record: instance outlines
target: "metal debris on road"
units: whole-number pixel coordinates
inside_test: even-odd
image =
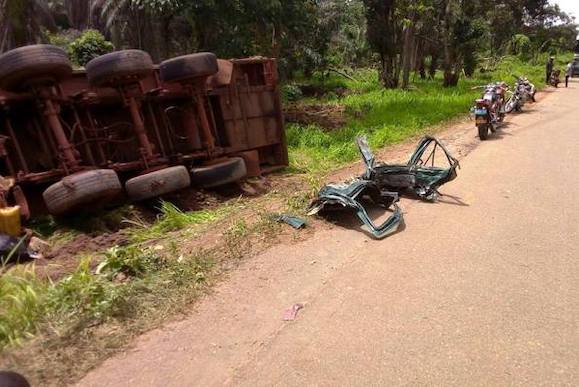
[[[442,143],[434,137],[426,136],[420,142],[407,164],[403,165],[393,165],[377,162],[370,148],[366,137],[358,137],[357,143],[367,168],[361,179],[375,182],[381,190],[395,191],[401,193],[412,191],[423,200],[435,201],[439,196],[438,188],[444,184],[453,180],[458,176],[456,171],[460,166],[458,160],[454,158]],[[442,166],[436,165],[436,153],[439,148],[443,151],[444,157],[448,165]]]
[[[283,321],[293,321],[297,318],[298,311],[305,307],[304,306],[304,305],[300,303],[296,303],[290,308],[285,311],[283,317]]]
[[[403,221],[401,210],[396,204],[399,200],[399,194],[410,191],[422,199],[429,201],[435,201],[439,196],[438,188],[457,177],[458,160],[453,157],[440,141],[435,138],[426,136],[422,139],[407,164],[403,165],[391,165],[377,162],[365,136],[357,138],[357,144],[366,166],[366,170],[363,175],[348,183],[336,184],[329,184],[321,189],[317,197],[309,206],[308,215],[314,215],[319,213],[323,210],[340,209],[349,209],[354,210],[366,229],[377,239],[381,239],[396,232]],[[380,225],[376,225],[371,219],[365,206],[369,200],[386,211],[392,208],[392,213],[386,221]],[[443,153],[445,166],[439,166],[435,155],[440,148]]]
[[[311,204],[308,210],[308,215],[314,215],[319,213],[323,210],[342,209],[348,208],[355,211],[357,216],[375,238],[381,239],[397,231],[403,219],[401,210],[396,204],[399,199],[398,194],[380,190],[376,183],[372,181],[360,179],[357,179],[348,184],[331,184],[322,188],[317,197]],[[385,222],[380,225],[375,225],[364,206],[362,199],[367,197],[370,198],[374,204],[381,206],[385,210],[392,208],[393,212]]]
[[[286,214],[277,214],[272,216],[272,219],[278,222],[286,223],[287,224],[296,229],[301,229],[305,227],[307,223],[306,222],[306,221],[298,217]]]

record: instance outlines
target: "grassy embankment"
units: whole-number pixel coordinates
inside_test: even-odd
[[[544,66],[542,58],[537,65],[530,65],[515,58],[509,57],[500,62],[492,72],[477,75],[470,79],[461,78],[458,87],[445,89],[441,85],[441,79],[427,80],[415,79],[410,90],[382,90],[375,76],[369,77],[365,74],[353,75],[365,80],[353,81],[333,74],[325,84],[318,80],[319,85],[328,89],[343,88],[350,92],[343,98],[332,96],[326,99],[326,104],[339,104],[345,107],[349,122],[343,128],[335,130],[324,130],[315,126],[289,125],[287,131],[292,166],[299,171],[316,172],[330,171],[340,165],[355,159],[359,156],[353,140],[357,134],[368,134],[371,147],[378,148],[402,141],[410,137],[423,133],[425,129],[467,114],[481,90],[471,90],[473,86],[483,85],[493,81],[504,80],[511,84],[515,83],[512,75],[525,75],[539,87],[544,87]],[[560,56],[556,67],[564,69],[565,63],[571,59],[572,55]]]
[[[177,313],[192,301],[217,276],[216,256],[238,259],[246,247],[240,248],[253,235],[275,235],[277,226],[263,212],[255,224],[237,221],[223,231],[224,251],[186,250],[181,241],[190,239],[244,206],[242,202],[234,202],[221,209],[188,213],[181,212],[171,205],[165,203],[158,222],[151,224],[134,225],[131,229],[128,245],[112,249],[101,255],[102,263],[96,273],[89,266],[90,257],[81,257],[78,270],[57,283],[39,279],[28,268],[19,268],[0,276],[0,349],[6,355],[0,365],[18,367],[36,380],[68,380],[124,345],[136,334],[155,326],[168,316]],[[344,105],[348,120],[345,127],[329,131],[315,126],[288,125],[288,135],[292,171],[319,176],[358,157],[353,140],[358,133],[368,134],[372,147],[382,147],[421,133],[427,128],[466,114],[479,93],[470,87],[502,79],[513,82],[511,74],[525,74],[539,86],[543,83],[543,65],[530,66],[514,59],[506,59],[492,72],[467,80],[461,80],[458,88],[444,90],[439,79],[427,81],[416,79],[411,90],[382,90],[373,74],[368,71],[358,74],[364,81],[354,81],[335,76],[318,85],[330,89],[339,87],[348,90],[345,97],[328,96],[318,99],[316,103]],[[301,196],[293,203],[288,199],[288,206],[296,208],[304,203]]]

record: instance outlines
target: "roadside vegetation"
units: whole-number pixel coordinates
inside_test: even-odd
[[[124,346],[137,335],[158,326],[170,317],[186,312],[188,306],[243,257],[268,246],[284,235],[268,209],[262,204],[253,202],[250,209],[245,199],[235,199],[214,210],[185,213],[168,202],[161,202],[158,220],[150,224],[138,218],[124,219],[130,223],[127,242],[98,253],[79,255],[77,269],[56,281],[40,278],[32,265],[19,265],[0,275],[0,348],[3,352],[0,367],[18,369],[40,385],[48,383],[64,384],[73,381],[97,363]],[[252,214],[247,220],[242,214]],[[229,218],[234,211],[238,216]]]
[[[278,58],[286,116],[295,116],[287,126],[291,183],[256,199],[232,198],[212,208],[187,212],[168,202],[159,202],[156,219],[146,219],[124,207],[90,219],[82,218],[63,224],[50,219],[33,225],[37,234],[48,239],[52,245],[65,245],[79,235],[123,227],[123,242],[97,252],[77,255],[74,269],[52,280],[30,265],[0,268],[0,367],[19,369],[38,384],[70,382],[128,343],[132,338],[187,310],[189,306],[239,260],[284,238],[299,238],[301,234],[284,231],[272,218],[274,211],[301,214],[327,174],[359,157],[353,139],[360,134],[368,135],[372,148],[379,148],[415,137],[454,119],[466,117],[480,91],[472,87],[500,80],[513,84],[515,75],[525,75],[540,88],[544,86],[545,63],[550,55],[556,56],[556,68],[562,68],[573,57],[577,27],[570,17],[547,1],[495,0],[483,3],[458,0],[383,1],[365,0],[218,1],[144,0],[84,1],[0,0],[0,53],[24,44],[49,43],[64,47],[78,68],[93,58],[114,49],[135,48],[146,50],[158,61],[184,53],[209,50],[224,58],[260,55]]]
[[[441,88],[441,75],[432,79],[421,79],[417,76],[409,89],[382,89],[376,74],[369,76],[368,70],[355,71],[351,79],[333,73],[327,78],[315,78],[308,86],[315,85],[317,89],[326,91],[320,98],[303,98],[296,103],[306,109],[307,105],[325,106],[331,110],[343,111],[346,121],[344,127],[334,128],[325,128],[319,125],[290,124],[287,129],[291,163],[291,167],[300,172],[325,173],[359,157],[359,153],[353,140],[359,133],[367,135],[372,147],[379,148],[406,140],[410,137],[422,134],[425,129],[434,127],[453,119],[467,116],[474,100],[480,96],[481,90],[473,90],[474,87],[497,81],[503,80],[510,84],[514,83],[514,76],[526,76],[541,90],[544,86],[544,63],[548,55],[544,54],[536,61],[526,61],[517,56],[508,56],[501,58],[485,72],[477,71],[471,78],[461,78],[455,88]],[[570,52],[557,55],[556,67],[563,68],[574,56]],[[300,87],[298,82],[290,85],[290,90]],[[338,97],[337,91],[343,94]]]

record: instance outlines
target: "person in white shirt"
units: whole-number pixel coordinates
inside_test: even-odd
[[[570,63],[569,62],[566,68],[565,75],[565,86],[567,89],[568,85],[569,79],[571,77],[572,71],[572,64]]]

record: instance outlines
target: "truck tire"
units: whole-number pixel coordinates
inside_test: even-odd
[[[193,186],[204,188],[211,188],[235,182],[244,178],[247,174],[247,169],[244,160],[240,157],[234,157],[218,163],[194,168],[191,169],[191,181]]]
[[[106,169],[102,170],[92,170],[82,172],[65,177],[45,190],[43,194],[43,198],[46,206],[50,214],[57,216],[65,215],[84,208],[91,209],[97,208],[109,202],[123,192],[122,186],[115,171]]]
[[[90,61],[86,66],[87,77],[91,85],[99,87],[102,86],[113,86],[138,81],[154,71],[154,66],[153,62],[149,54],[140,50],[124,50],[114,52],[100,56]]]
[[[483,140],[481,141],[487,140],[488,136],[489,129],[488,124],[480,124],[482,125],[478,125],[478,131],[480,140]]]
[[[216,74],[218,71],[218,63],[216,55],[212,53],[198,53],[194,54],[173,58],[165,61],[160,64],[160,73],[161,79],[165,82],[183,82],[191,79],[207,77]]]
[[[58,47],[50,45],[32,45],[22,47],[12,50],[0,55],[0,88],[7,90],[11,90],[16,91],[23,88],[27,83],[31,83],[35,81],[44,81],[57,82],[68,77],[72,74],[72,66],[68,57],[65,51]]]
[[[156,171],[132,178],[126,182],[125,187],[127,194],[132,201],[140,201],[153,198],[159,196],[180,190],[191,186],[191,179],[185,166],[175,166]]]

